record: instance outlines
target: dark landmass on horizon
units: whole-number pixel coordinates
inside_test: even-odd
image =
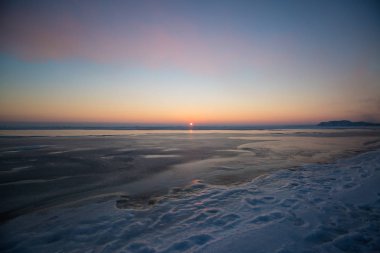
[[[333,121],[321,122],[317,125],[323,127],[365,127],[380,126],[380,124],[378,123],[373,123],[361,121],[359,122],[354,122],[347,120],[341,120],[339,121]]]

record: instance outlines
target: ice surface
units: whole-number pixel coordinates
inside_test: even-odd
[[[372,150],[380,146],[380,131],[373,129],[324,130],[312,129],[287,130],[211,131],[98,131],[94,130],[82,131],[75,130],[55,131],[13,131],[7,135],[7,131],[0,131],[0,218],[1,222],[39,209],[103,195],[114,195],[118,193],[141,196],[166,194],[171,187],[183,187],[195,179],[201,179],[204,183],[225,186],[247,182],[258,176],[281,169],[294,168],[310,163],[321,163],[330,162],[342,157],[367,150]]]
[[[251,182],[235,186],[212,186],[196,180],[186,187],[173,188],[167,195],[142,199],[138,205],[127,196],[120,198],[102,198],[68,206],[52,208],[20,216],[1,225],[1,240],[0,251],[5,252],[279,252],[380,252],[380,150],[369,152],[328,164],[311,164],[302,166],[296,169],[282,169],[256,178]],[[116,199],[121,206],[125,209],[118,209],[115,204]]]

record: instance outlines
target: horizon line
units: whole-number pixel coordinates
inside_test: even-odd
[[[183,124],[119,124],[106,123],[98,124],[94,123],[90,124],[82,123],[31,123],[24,124],[16,123],[10,124],[0,123],[0,130],[250,130],[283,129],[310,128],[353,128],[362,127],[367,128],[372,126],[320,126],[317,124],[199,124],[195,125]]]

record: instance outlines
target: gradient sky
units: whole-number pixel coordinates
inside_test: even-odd
[[[194,1],[20,1],[1,1],[0,10],[0,122],[86,122],[182,124],[193,121],[198,124],[275,124],[314,123],[324,120],[342,119],[380,121],[380,5],[378,1],[323,0],[283,1]]]

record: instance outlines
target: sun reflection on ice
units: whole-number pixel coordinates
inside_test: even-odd
[[[193,122],[190,122],[189,125],[189,131],[191,135],[193,132],[193,126],[194,126]]]

